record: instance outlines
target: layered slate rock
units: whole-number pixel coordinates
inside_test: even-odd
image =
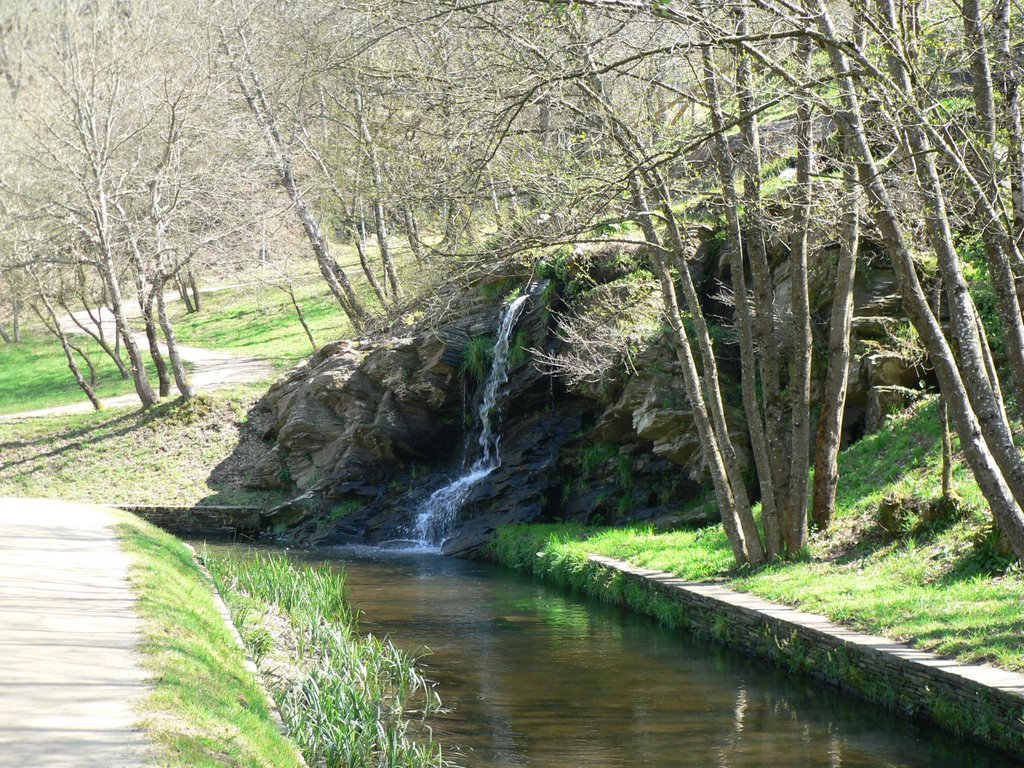
[[[263,525],[306,543],[379,542],[411,537],[417,511],[431,492],[449,482],[476,459],[481,382],[462,370],[467,350],[493,341],[504,297],[527,283],[527,275],[488,276],[469,286],[441,288],[430,321],[383,336],[331,343],[273,385],[260,405],[259,422],[268,421],[265,453],[251,468],[252,486],[289,489],[295,498],[268,515]],[[693,509],[692,501],[707,492],[709,481],[671,334],[662,328],[636,340],[631,364],[611,369],[600,379],[569,384],[537,361],[536,355],[557,355],[568,350],[559,325],[568,315],[630,298],[632,272],[648,268],[642,249],[621,248],[571,256],[558,283],[531,285],[531,299],[514,330],[516,350],[499,404],[502,464],[469,490],[446,551],[463,552],[480,545],[499,524],[543,519],[570,519],[597,524],[650,519],[674,526],[712,523],[714,512]],[[934,380],[925,360],[901,338],[907,327],[890,265],[877,255],[866,258],[856,283],[854,333],[844,435],[847,442],[881,426],[886,415],[914,401]],[[705,226],[696,234],[705,241],[689,266],[718,335],[715,344],[731,435],[754,498],[758,492],[745,416],[739,397],[739,364],[730,308],[721,287],[729,284],[729,261],[715,245],[714,232]],[[821,392],[836,245],[818,251],[811,273],[816,362],[812,394]],[[780,346],[790,345],[786,319],[788,288],[785,252],[772,251]]]

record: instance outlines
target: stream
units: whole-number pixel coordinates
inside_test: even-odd
[[[510,766],[537,768],[708,768],[786,768],[796,766],[839,768],[1007,768],[1024,764],[840,693],[838,689],[789,674],[784,670],[677,631],[667,631],[650,619],[574,596],[498,566],[425,554],[362,548],[342,548],[289,554],[294,558],[332,564],[346,571],[350,599],[362,612],[361,631],[390,636],[399,647],[424,654],[421,661],[449,712],[432,720],[434,735],[448,757],[466,768]]]

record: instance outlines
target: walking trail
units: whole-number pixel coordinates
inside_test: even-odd
[[[141,625],[135,609],[135,599],[127,580],[129,558],[119,549],[110,511],[61,501],[0,498],[0,645],[3,655],[0,677],[0,768],[132,768],[145,765],[149,744],[133,724],[140,718],[134,708],[148,689],[138,655]]]
[[[274,377],[275,369],[267,359],[256,357],[239,357],[207,349],[179,345],[178,352],[183,361],[191,364],[190,379],[197,393],[265,380]],[[0,416],[0,420],[17,419],[90,412],[94,410],[90,402],[84,400],[66,405]],[[61,327],[67,334],[86,335],[75,320],[89,327],[95,327],[87,312],[82,311],[61,319]],[[139,400],[135,393],[103,399],[104,408],[139,406]],[[116,331],[112,313],[103,307],[98,314],[106,339],[115,339]],[[133,337],[144,354],[148,354],[149,346],[145,333],[134,333]],[[130,320],[142,314],[136,305],[125,306]],[[170,293],[166,297],[167,301],[177,300],[176,294]],[[160,350],[166,354],[166,349],[162,344]]]

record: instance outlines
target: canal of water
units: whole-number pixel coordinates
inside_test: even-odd
[[[304,560],[328,562],[346,571],[349,596],[362,613],[361,630],[387,636],[405,650],[423,653],[422,661],[449,712],[432,720],[434,736],[449,757],[465,767],[585,768],[1008,768],[1024,764],[846,695],[835,689],[677,631],[666,630],[650,619],[574,596],[497,566],[430,555],[350,548],[291,554]]]

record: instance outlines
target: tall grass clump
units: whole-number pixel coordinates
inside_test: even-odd
[[[358,616],[346,601],[343,574],[326,567],[297,567],[283,555],[207,556],[206,560],[245,642],[257,660],[291,735],[311,766],[362,768],[442,768],[447,765],[438,746],[427,737],[426,718],[440,709],[440,702],[429,681],[417,670],[415,659],[385,640],[358,633]]]

